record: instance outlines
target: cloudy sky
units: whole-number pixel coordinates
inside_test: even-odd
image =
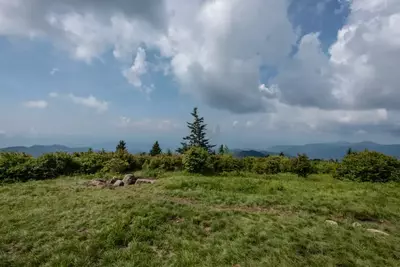
[[[186,131],[185,124],[193,107],[197,105],[209,126],[209,132],[215,143],[227,143],[232,147],[262,147],[275,144],[294,144],[343,140],[352,141],[372,140],[382,143],[397,143],[400,135],[400,77],[399,73],[400,51],[400,0],[394,0],[113,0],[0,0],[0,146],[38,143],[91,144],[122,139],[138,142],[151,142],[157,139],[168,146],[173,146]]]

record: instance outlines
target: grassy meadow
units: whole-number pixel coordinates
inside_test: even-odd
[[[84,184],[91,177],[64,177],[52,180],[0,185],[0,266],[186,266],[371,266],[400,266],[400,183],[379,184],[350,182],[335,180],[328,175],[318,175],[302,178],[289,174],[263,176],[255,175],[243,176],[190,176],[178,173],[169,173],[158,179],[157,183],[150,185],[144,184],[112,189],[88,187]],[[367,232],[368,227],[387,232],[388,236]],[[325,224],[325,220],[338,221],[338,226]],[[353,222],[361,223],[361,227],[352,227]]]

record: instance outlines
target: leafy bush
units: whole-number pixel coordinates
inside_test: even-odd
[[[336,172],[335,177],[342,179],[348,179],[356,181],[367,182],[365,181],[373,182],[377,182],[400,181],[400,162],[396,158],[385,155],[381,153],[370,151],[364,151],[362,152],[354,152],[350,154],[346,155]]]
[[[211,157],[207,150],[203,148],[197,147],[192,147],[186,151],[183,157],[183,164],[184,170],[190,173],[196,173],[203,174],[211,172],[213,167]]]
[[[336,170],[337,169],[339,165],[337,162],[331,161],[321,160],[317,160],[319,161],[313,161],[312,163],[313,173],[322,174],[335,174]]]
[[[148,170],[155,170],[172,171],[181,170],[182,168],[182,160],[181,156],[172,156],[161,155],[153,157],[152,157],[146,161],[147,162],[143,165],[143,169]]]
[[[212,157],[213,167],[214,172],[218,173],[229,172],[241,171],[242,167],[241,160],[233,157],[232,155],[224,154],[222,155],[215,155]]]
[[[100,171],[103,167],[105,162],[108,160],[109,156],[107,153],[102,153],[84,152],[86,153],[81,153],[77,159],[79,163],[80,167],[80,171],[79,172],[83,174],[94,174]]]
[[[105,162],[102,172],[109,173],[124,173],[129,167],[129,163],[126,161],[122,159],[118,158],[113,158]]]
[[[264,158],[260,158],[256,160],[254,165],[253,166],[253,172],[260,174],[276,174],[280,172],[280,164],[281,160],[280,157],[274,156],[269,156],[271,157]]]
[[[25,181],[29,179],[30,171],[30,167],[34,164],[31,164],[34,159],[30,156],[26,154],[22,153],[0,153],[0,181],[7,182],[15,180],[18,181]]]
[[[73,156],[67,153],[62,152],[53,153],[45,154],[39,157],[35,160],[33,168],[30,173],[31,179],[37,180],[55,178],[62,175],[70,175],[79,172],[80,168],[80,164],[77,162]]]
[[[307,155],[305,154],[299,154],[296,158],[292,159],[292,172],[296,174],[301,177],[306,177],[310,174],[312,173],[312,166],[310,161]]]

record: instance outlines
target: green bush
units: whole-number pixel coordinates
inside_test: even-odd
[[[367,182],[379,182],[400,181],[400,161],[393,157],[385,155],[381,153],[370,151],[364,151],[362,152],[354,152],[345,156],[339,167],[337,169],[335,177],[342,179],[347,179],[356,181]]]
[[[292,172],[296,174],[300,177],[306,177],[310,174],[312,173],[312,166],[310,161],[307,155],[305,154],[299,154],[297,157],[292,159]]]
[[[271,156],[264,158],[260,158],[256,160],[253,166],[253,172],[260,174],[276,174],[280,172],[280,168],[281,158],[277,156]]]
[[[62,175],[70,175],[76,173],[80,171],[80,165],[78,161],[71,155],[67,153],[62,152],[53,153],[45,154],[37,158],[32,164],[34,164],[33,168],[30,173],[31,179],[39,180],[46,179],[55,178]]]
[[[26,154],[22,153],[0,153],[0,182],[21,181],[25,181],[29,179],[30,171],[34,159],[30,156]]]
[[[210,154],[205,149],[198,147],[192,147],[186,151],[183,157],[183,164],[184,170],[190,173],[197,173],[202,174],[209,173],[212,171],[213,165],[212,167],[212,162]]]
[[[106,161],[103,168],[102,167],[102,172],[109,173],[116,173],[120,174],[126,172],[129,167],[129,163],[121,158],[116,157],[114,158],[109,159],[111,160]]]
[[[104,153],[84,152],[86,153],[81,153],[77,159],[79,163],[80,167],[80,171],[79,172],[83,174],[94,174],[100,171],[104,167],[104,163],[109,159],[109,155],[108,153]]]
[[[335,174],[336,170],[337,169],[339,165],[338,163],[333,161],[319,160],[318,161],[314,160],[312,163],[313,173],[320,174]]]
[[[234,172],[241,171],[243,167],[242,168],[241,160],[233,157],[232,155],[225,154],[223,155],[216,155],[212,156],[213,168],[214,172],[218,173],[229,172]]]

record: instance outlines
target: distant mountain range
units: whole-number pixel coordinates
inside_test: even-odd
[[[282,145],[270,147],[265,150],[250,150],[236,149],[232,150],[234,156],[242,158],[251,156],[254,157],[264,157],[267,155],[277,155],[282,152],[287,156],[295,156],[299,153],[306,153],[311,159],[342,159],[350,147],[354,151],[362,151],[366,149],[373,151],[377,151],[385,154],[400,158],[400,144],[384,145],[371,142],[350,143],[348,142],[337,142],[335,143],[322,143],[316,144],[296,145],[292,146],[288,145]],[[23,152],[36,157],[46,153],[58,152],[67,152],[71,153],[76,152],[86,152],[90,147],[83,147],[73,148],[61,145],[35,145],[30,147],[19,146],[2,148],[1,147],[0,152]]]
[[[82,147],[78,148],[71,148],[66,146],[60,145],[35,145],[30,147],[20,146],[2,148],[1,147],[0,152],[21,152],[26,153],[35,157],[39,156],[46,153],[61,152],[66,152],[70,153],[77,152],[83,152],[88,151],[89,148]]]
[[[286,155],[296,156],[299,153],[303,153],[307,154],[310,158],[315,159],[340,159],[344,157],[350,147],[354,151],[362,151],[366,149],[383,153],[395,157],[400,158],[400,145],[398,144],[385,145],[379,144],[372,142],[364,141],[366,142],[354,143],[345,142],[327,143],[311,144],[291,146],[286,145],[269,147],[267,151],[278,153],[282,152]]]

